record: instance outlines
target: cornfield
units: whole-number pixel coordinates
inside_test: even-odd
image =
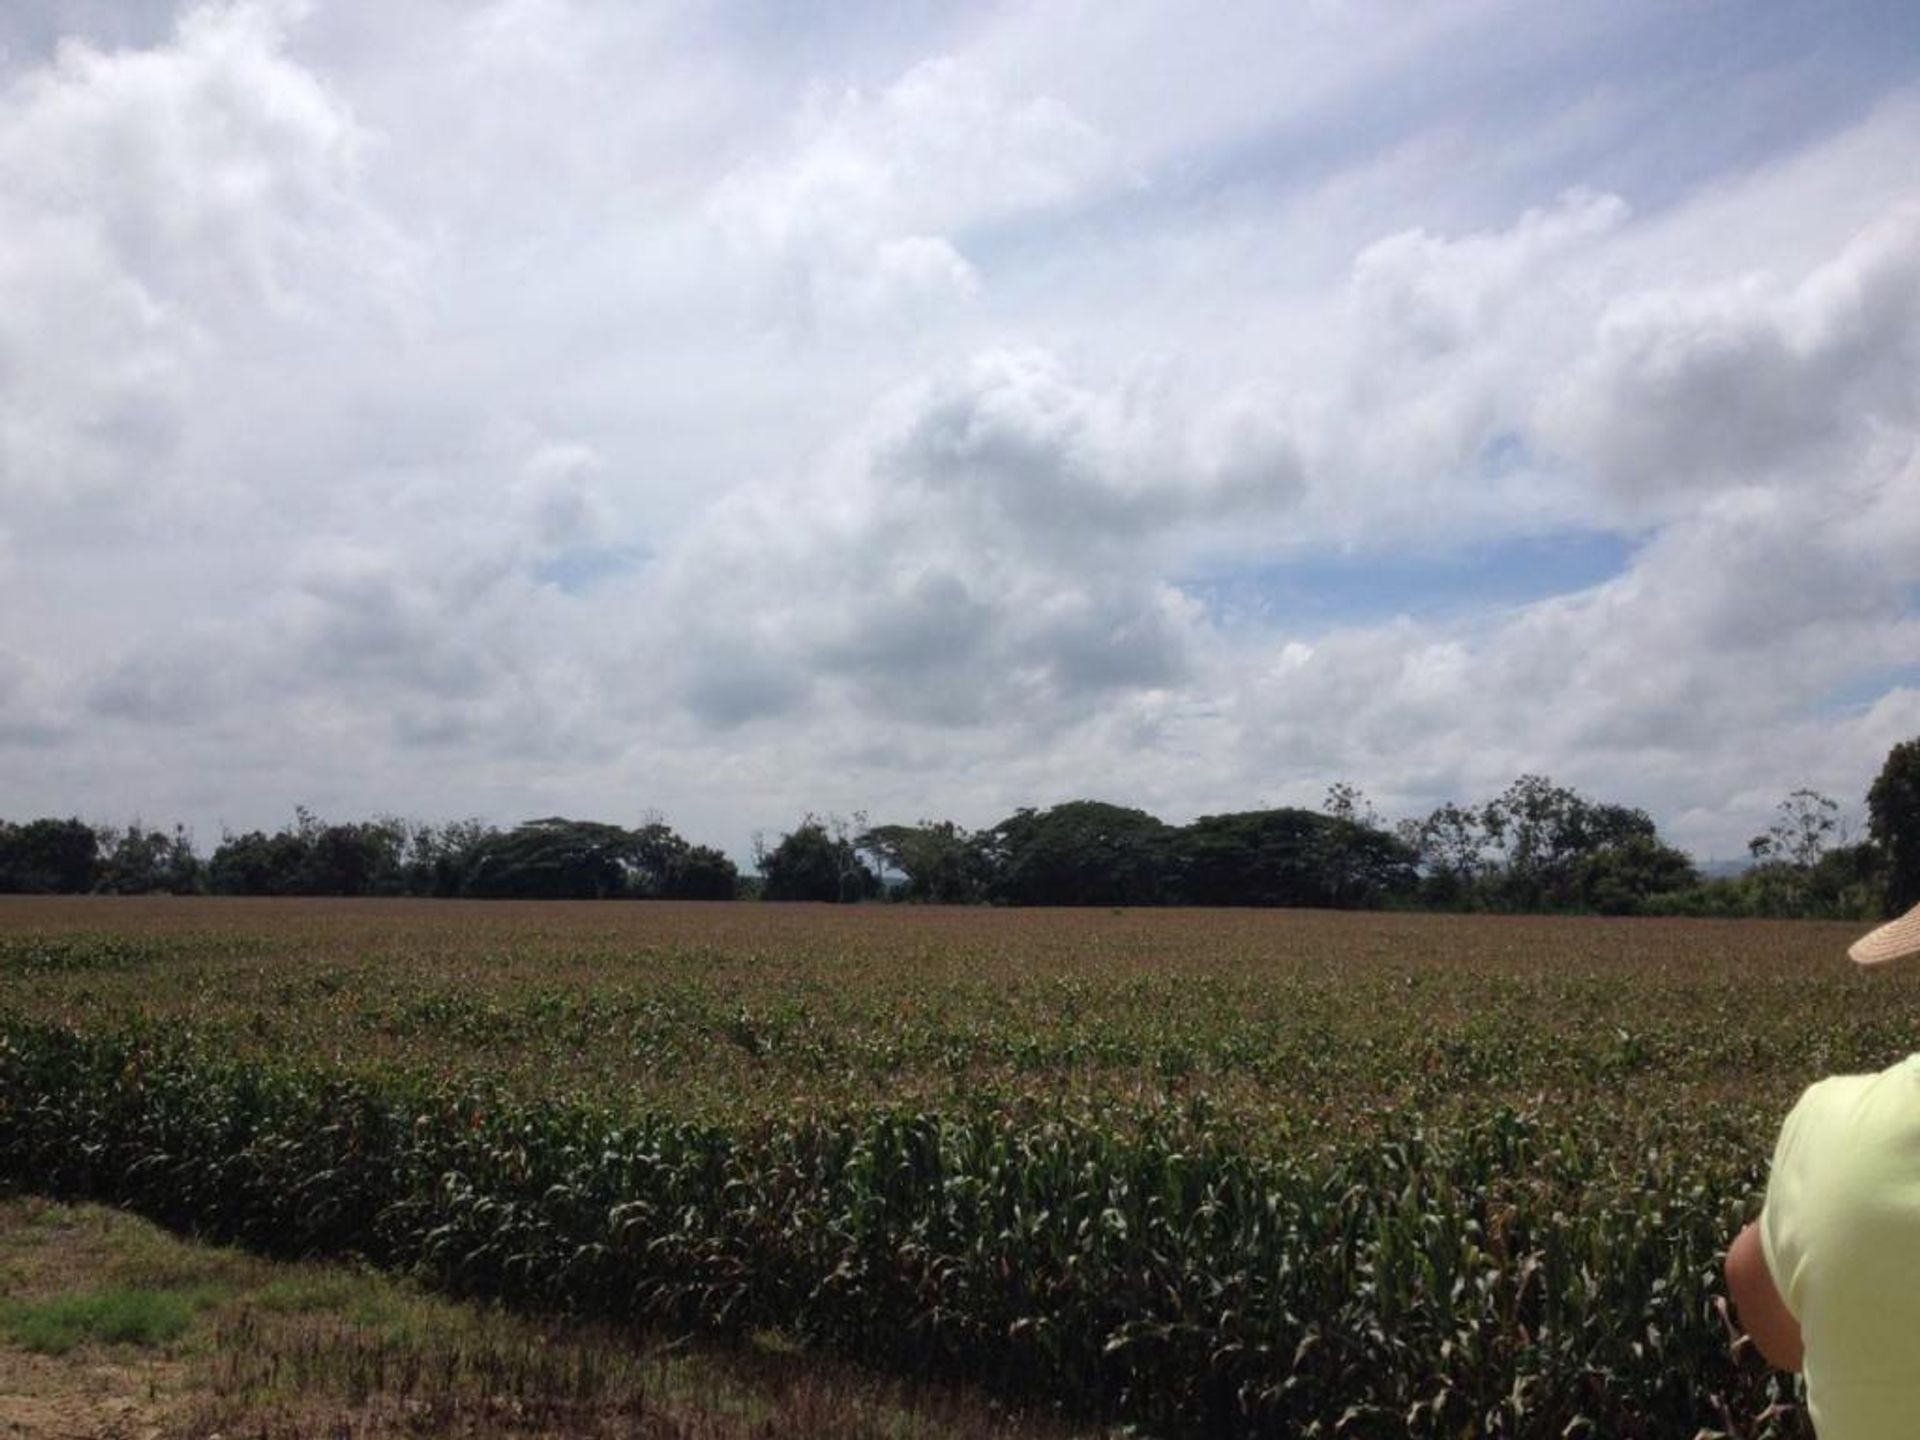
[[[1165,1435],[1543,1436],[1806,1435],[1792,1384],[1733,1347],[1718,1275],[1724,1244],[1759,1204],[1774,1125],[1801,1084],[1830,1070],[1881,1065],[1913,1048],[1911,979],[1850,974],[1835,956],[1848,931],[1810,925],[1200,913],[819,912],[775,907],[69,904],[0,910],[0,1176],[17,1187],[119,1203],[191,1232],[289,1255],[359,1255],[463,1294],[675,1332],[780,1333],[803,1345]]]

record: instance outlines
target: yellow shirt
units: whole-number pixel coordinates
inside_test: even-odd
[[[1772,1164],[1760,1230],[1763,1251],[1777,1287],[1802,1331],[1807,1398],[1820,1440],[1907,1440],[1920,1434],[1920,1054],[1877,1074],[1835,1076],[1807,1088],[1782,1125]]]

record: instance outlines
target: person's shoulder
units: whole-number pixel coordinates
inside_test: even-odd
[[[1795,1103],[1794,1110],[1814,1109],[1856,1094],[1877,1077],[1869,1072],[1830,1075],[1814,1081],[1805,1087]]]
[[[1891,1082],[1907,1083],[1920,1078],[1920,1053],[1905,1057],[1880,1070],[1852,1072],[1829,1075],[1810,1083],[1802,1093],[1801,1099],[1827,1100],[1857,1095]]]
[[[1920,1056],[1907,1058],[1881,1071],[1831,1075],[1813,1082],[1803,1090],[1784,1120],[1783,1133],[1817,1128],[1825,1130],[1841,1124],[1879,1125],[1892,1113],[1906,1118],[1915,1112],[1904,1102],[1889,1110],[1894,1097],[1888,1093],[1888,1086],[1906,1087],[1920,1081]]]
[[[1811,1083],[1804,1088],[1784,1118],[1781,1128],[1781,1146],[1784,1151],[1790,1141],[1810,1130],[1827,1130],[1841,1117],[1857,1113],[1861,1098],[1879,1078],[1876,1074],[1840,1074],[1824,1077]]]

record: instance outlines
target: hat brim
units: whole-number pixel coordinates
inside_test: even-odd
[[[1904,915],[1877,928],[1855,942],[1848,950],[1849,958],[1861,965],[1878,965],[1920,954],[1920,905]]]

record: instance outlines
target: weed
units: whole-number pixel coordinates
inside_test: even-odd
[[[205,1302],[204,1297],[184,1291],[113,1288],[41,1300],[0,1300],[0,1328],[16,1343],[31,1351],[60,1355],[85,1342],[158,1346],[180,1337]]]

